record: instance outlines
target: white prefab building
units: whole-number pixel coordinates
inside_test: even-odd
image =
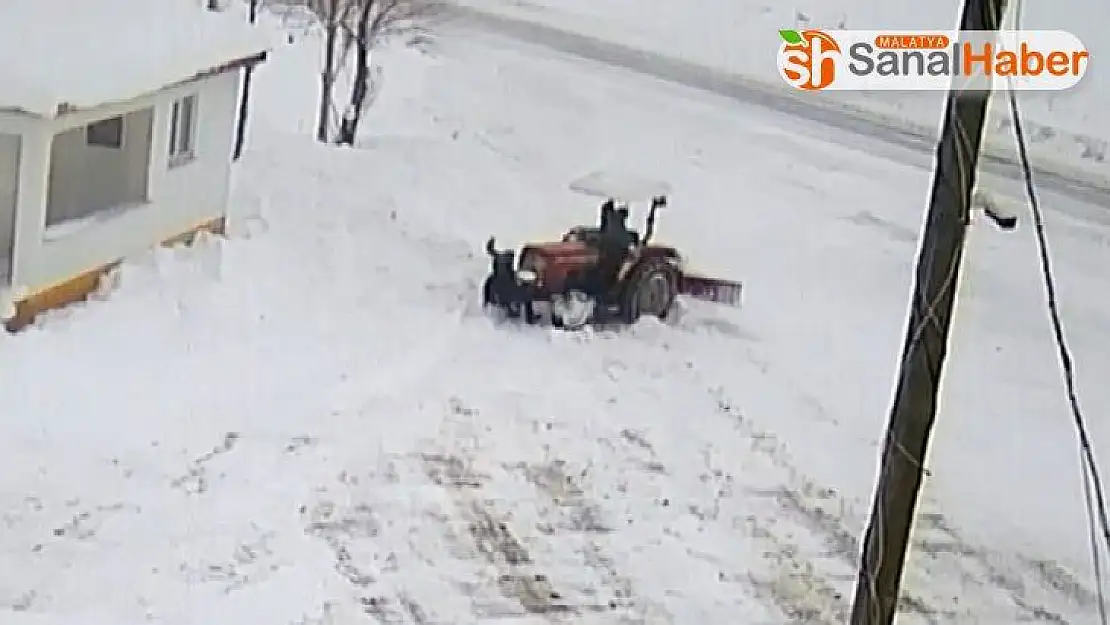
[[[22,323],[41,310],[84,297],[107,267],[131,255],[202,228],[220,230],[226,217],[234,139],[243,69],[266,59],[267,44],[241,16],[206,11],[191,0],[1,0],[0,5],[0,319]]]

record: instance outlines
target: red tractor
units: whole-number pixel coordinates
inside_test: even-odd
[[[559,242],[528,243],[518,253],[508,250],[498,250],[492,237],[485,248],[491,258],[492,269],[483,286],[483,305],[503,311],[509,317],[535,323],[546,317],[557,327],[577,329],[591,323],[634,323],[640,316],[649,315],[664,319],[672,312],[679,295],[735,306],[739,306],[742,287],[741,283],[695,275],[689,272],[682,254],[673,247],[652,242],[657,212],[667,206],[668,188],[664,185],[626,179],[622,182],[595,173],[571,184],[573,190],[606,199],[601,208],[600,223],[596,226],[577,226],[567,231]],[[650,197],[651,201],[643,235],[627,228],[627,202]]]

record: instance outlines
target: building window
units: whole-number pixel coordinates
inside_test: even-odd
[[[190,95],[175,101],[172,105],[169,144],[168,162],[170,167],[176,167],[192,161],[195,157],[197,109],[197,95]]]
[[[112,215],[117,211],[150,202],[151,137],[154,129],[154,106],[126,112],[121,121],[114,119],[68,129],[54,135],[51,142],[46,194],[45,237],[52,240],[72,233],[77,226]],[[121,128],[126,132],[121,143],[119,133],[109,132]],[[4,210],[0,205],[0,221]],[[67,222],[71,227],[60,227]],[[4,198],[0,191],[0,204]]]
[[[118,116],[96,122],[87,126],[85,132],[87,145],[119,149],[123,148],[123,130],[124,124],[122,116]]]

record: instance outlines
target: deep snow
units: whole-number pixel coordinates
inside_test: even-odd
[[[477,623],[496,614],[515,622],[780,623],[790,617],[842,622],[899,345],[912,257],[928,179],[926,172],[824,139],[822,129],[783,126],[763,112],[591,63],[546,55],[500,38],[444,35],[430,56],[409,50],[382,52],[386,81],[362,142],[350,151],[318,146],[310,141],[318,51],[311,40],[280,49],[258,75],[252,143],[237,172],[236,209],[247,218],[235,239],[159,253],[127,265],[99,301],[54,314],[23,335],[0,337],[1,452],[9,469],[0,474],[0,619],[6,624],[354,623],[367,615],[404,623]],[[1030,230],[1005,235],[976,222],[967,255],[953,354],[907,586],[909,622],[1013,622],[1042,610],[1078,623],[1094,614],[1074,440],[1054,361]],[[695,265],[746,280],[746,307],[739,312],[694,305],[674,324],[642,323],[626,332],[567,335],[539,329],[496,328],[474,311],[475,286],[486,268],[479,248],[491,232],[508,244],[595,219],[593,201],[566,190],[570,179],[605,167],[664,176],[676,190],[659,235],[688,249]],[[1092,414],[1110,403],[1107,301],[1096,288],[1105,264],[1107,229],[1078,217],[1092,209],[1047,196],[1061,294],[1080,365],[1085,405]],[[1107,424],[1095,421],[1095,441],[1107,441]]]

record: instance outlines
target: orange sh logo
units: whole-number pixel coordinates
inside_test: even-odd
[[[836,60],[841,54],[840,46],[831,36],[820,30],[809,30],[799,31],[786,29],[779,32],[782,43],[778,55],[778,66],[780,74],[787,83],[798,89],[808,91],[818,91],[826,88],[832,84],[836,77]]]

